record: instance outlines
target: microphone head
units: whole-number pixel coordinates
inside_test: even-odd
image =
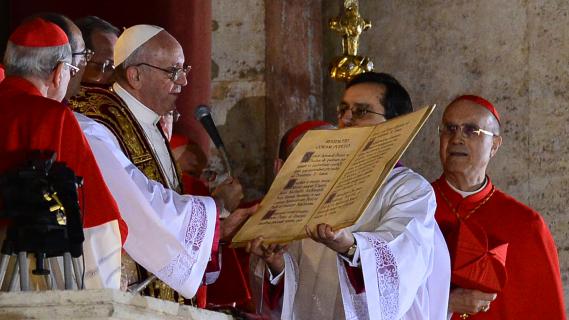
[[[201,121],[204,117],[211,116],[210,108],[208,106],[204,105],[199,105],[195,110],[194,115],[196,120]]]

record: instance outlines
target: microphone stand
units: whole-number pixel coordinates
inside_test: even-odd
[[[227,172],[228,176],[231,177],[233,176],[232,171],[229,160],[227,154],[227,153],[223,145],[222,145],[218,147],[218,149],[225,167]]]

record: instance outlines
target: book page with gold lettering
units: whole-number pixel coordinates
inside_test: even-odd
[[[325,200],[318,208],[309,222],[309,227],[313,228],[320,223],[326,223],[332,226],[335,230],[355,224],[379,189],[395,165],[414,138],[428,117],[433,112],[435,105],[403,116],[397,117],[374,127],[369,137],[361,147],[329,192]]]
[[[436,106],[431,106],[390,120],[375,126],[332,130],[319,130],[309,131],[296,147],[277,176],[257,212],[250,218],[233,239],[234,245],[239,246],[262,235],[265,243],[287,242],[306,237],[304,228],[306,224],[312,228],[321,223],[326,223],[337,229],[355,224],[379,189],[386,178]]]
[[[373,127],[366,128],[354,128],[339,130],[312,130],[305,135],[293,151],[278,174],[256,213],[250,218],[233,239],[234,243],[247,242],[262,235],[267,243],[278,242],[286,242],[305,237],[304,227],[326,194],[350,160],[372,131]]]

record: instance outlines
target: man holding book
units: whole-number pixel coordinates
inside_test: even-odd
[[[261,237],[253,241],[247,246],[251,252],[261,257],[266,264],[269,272],[265,273],[265,290],[265,300],[271,307],[281,310],[280,319],[379,319],[446,319],[450,270],[449,256],[443,237],[434,219],[436,205],[434,192],[426,180],[406,167],[397,165],[372,200],[369,206],[355,225],[335,232],[328,224],[319,224],[313,229],[305,229],[310,239],[292,242],[283,252],[281,245],[264,245]],[[387,120],[413,111],[409,95],[396,79],[384,73],[366,73],[358,76],[348,83],[338,110],[339,127],[376,125]],[[264,266],[256,270],[255,275],[262,275]],[[279,295],[283,298],[277,301],[275,297]]]

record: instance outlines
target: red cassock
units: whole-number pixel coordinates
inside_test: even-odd
[[[482,291],[491,291],[498,292],[496,300],[492,302],[489,310],[472,315],[470,319],[566,319],[563,298],[563,292],[556,246],[549,231],[540,214],[494,187],[489,178],[486,186],[479,192],[464,198],[450,187],[443,176],[432,184],[436,193],[437,203],[436,219],[444,235],[451,254],[453,274],[451,280],[452,286],[457,287],[458,283],[478,288]],[[475,272],[463,272],[467,256],[455,259],[457,247],[465,247],[462,243],[457,244],[459,239],[469,239],[468,248],[475,242],[477,248],[485,247],[485,255],[472,260],[477,264]],[[460,224],[457,215],[472,228],[458,232]],[[480,276],[479,282],[472,278],[476,273]],[[484,286],[491,287],[497,290],[483,290]],[[505,276],[500,267],[505,262]],[[485,235],[481,237],[478,228],[482,229]],[[452,319],[460,319],[456,313]],[[470,242],[477,237],[480,241]],[[482,270],[485,266],[490,270]]]
[[[84,228],[94,227],[114,220],[118,220],[123,244],[126,239],[127,233],[127,226],[121,218],[117,205],[103,179],[91,150],[72,111],[57,101],[43,97],[39,91],[27,80],[17,77],[7,77],[0,85],[0,138],[0,173],[26,164],[30,150],[53,151],[57,153],[57,161],[63,162],[73,170],[77,176],[83,177],[84,185],[80,190],[79,198],[84,216]]]

